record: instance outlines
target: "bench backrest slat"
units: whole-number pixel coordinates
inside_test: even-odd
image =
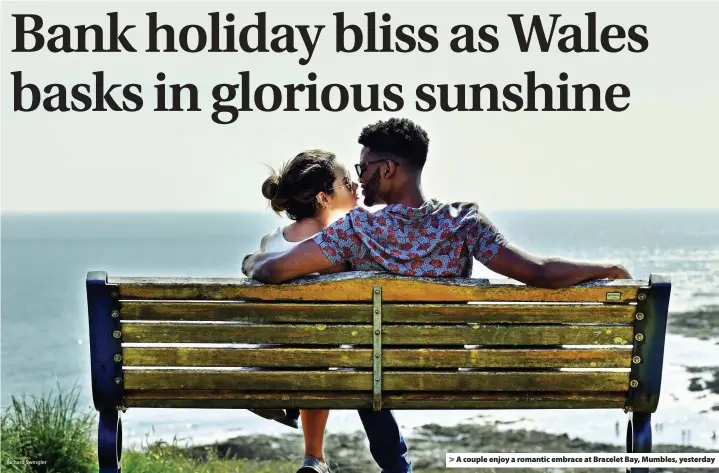
[[[123,341],[130,343],[224,343],[322,345],[372,345],[372,325],[316,324],[220,324],[157,322],[153,323],[122,323]],[[382,331],[383,345],[538,345],[626,345],[631,343],[633,328],[628,325],[523,325],[515,324],[465,325],[385,325]]]
[[[282,407],[325,408],[329,406],[336,409],[358,409],[371,407],[371,398],[361,392],[330,392],[326,391],[306,392],[239,392],[235,390],[147,390],[143,391],[129,391],[127,397],[127,406],[132,407],[185,408],[271,408]],[[388,394],[384,397],[383,404],[388,409],[559,409],[618,409],[624,407],[626,400],[626,393],[601,392],[597,393],[511,393],[439,393],[430,392],[426,393],[405,393],[400,395]]]
[[[337,371],[236,371],[213,369],[132,369],[125,372],[125,389],[189,389],[193,390],[210,389],[235,389],[241,385],[243,391],[372,391],[372,372]],[[466,391],[497,392],[564,392],[619,392],[628,390],[629,378],[628,372],[532,372],[459,372],[455,371],[437,372],[417,372],[387,371],[383,376],[383,392]]]
[[[344,348],[244,348],[166,346],[128,346],[123,349],[124,366],[129,367],[253,367],[324,368],[334,367],[368,369],[372,368],[372,350],[368,348],[348,349]],[[470,366],[479,368],[630,368],[630,352],[627,348],[553,348],[517,349],[513,348],[439,349],[432,350],[422,349],[388,348],[383,351],[383,366],[387,368],[419,369],[432,368],[457,368]]]
[[[238,301],[189,301],[127,300],[122,303],[122,319],[127,320],[208,321],[228,321],[266,323],[372,323],[372,305],[367,303],[344,304],[340,303],[261,303]],[[382,317],[384,323],[455,323],[459,322],[500,323],[633,323],[635,307],[628,304],[550,304],[504,303],[436,304],[431,303],[415,304],[389,303],[384,306]]]
[[[635,300],[641,286],[646,285],[645,281],[627,280],[598,283],[587,283],[563,289],[540,289],[509,281],[461,278],[409,278],[381,273],[348,272],[321,276],[310,276],[279,285],[263,284],[247,278],[109,278],[108,283],[118,285],[122,299],[280,301],[372,302],[372,298],[368,288],[380,285],[383,289],[382,298],[384,302],[465,302],[474,301],[497,302],[629,302]]]

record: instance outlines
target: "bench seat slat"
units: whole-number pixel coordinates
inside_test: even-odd
[[[231,390],[222,391],[218,390],[194,391],[151,390],[145,391],[127,390],[125,399],[128,407],[189,408],[311,408],[350,409],[370,408],[372,404],[372,393],[322,392],[243,392]],[[626,392],[588,393],[439,393],[433,392],[383,396],[383,406],[389,409],[538,409],[607,409],[624,407],[626,400]]]
[[[646,285],[646,281],[624,280],[590,282],[562,289],[546,289],[530,287],[510,280],[495,280],[460,278],[438,278],[406,277],[384,273],[362,272],[348,272],[328,275],[306,277],[280,284],[263,284],[247,278],[134,278],[120,277],[108,278],[108,284],[118,284],[120,299],[208,300],[283,301],[307,301],[372,302],[371,287],[382,286],[382,302],[460,302],[475,301],[518,302],[605,302],[626,303],[636,300],[639,287]]]
[[[146,323],[136,323],[122,322],[121,329],[123,342],[138,343],[234,343],[257,344],[372,345],[372,325],[292,324],[211,324],[162,322]],[[382,345],[608,345],[628,345],[633,337],[633,327],[629,325],[460,325],[453,326],[438,325],[387,325],[382,328]]]
[[[124,301],[121,305],[121,318],[127,320],[224,321],[239,321],[261,323],[372,323],[372,305],[359,303],[353,304],[329,303],[258,303],[238,301]],[[632,323],[636,307],[631,305],[613,304],[548,304],[428,304],[417,305],[403,304],[385,304],[382,313],[383,323],[456,323],[460,322],[507,323]]]
[[[124,366],[167,367],[267,367],[280,366],[304,368],[313,367],[338,367],[373,368],[372,349],[314,348],[242,348],[148,347],[124,347],[123,352]],[[482,368],[627,368],[631,366],[631,351],[624,349],[435,349],[430,351],[425,349],[384,349],[382,353],[384,368],[446,368],[459,367]]]
[[[324,371],[239,371],[203,369],[190,370],[186,369],[127,369],[123,371],[125,389],[235,389],[249,391],[278,390],[282,391],[315,390],[344,391],[372,391],[373,381],[371,372]],[[385,371],[383,375],[382,391],[547,391],[556,392],[569,391],[573,392],[582,391],[624,391],[628,390],[629,372],[561,372],[557,371],[543,372],[415,372]]]

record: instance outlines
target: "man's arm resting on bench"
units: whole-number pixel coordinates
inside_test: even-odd
[[[601,263],[585,262],[559,258],[541,258],[524,251],[513,244],[508,244],[500,248],[498,252],[486,265],[490,270],[528,285],[541,288],[563,288],[587,281],[601,279],[633,279],[622,265],[614,263]],[[242,265],[242,270],[245,275],[264,283],[280,283],[313,273],[340,272],[345,266],[331,264],[317,243],[312,240],[308,240],[283,253],[255,253],[246,257]]]
[[[312,240],[307,240],[284,252],[266,253],[259,252],[246,256],[242,265],[242,271],[248,277],[266,283],[280,283],[314,273],[321,273],[340,272],[346,269],[345,264],[334,265],[328,260],[317,243]]]
[[[563,288],[591,280],[604,279],[633,279],[622,265],[614,263],[601,263],[585,262],[559,258],[545,258],[534,256],[512,244],[501,247],[498,252],[486,265],[490,270],[533,287],[544,288]]]

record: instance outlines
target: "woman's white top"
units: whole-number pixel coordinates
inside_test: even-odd
[[[291,242],[285,239],[282,227],[278,227],[275,231],[265,236],[262,240],[261,251],[266,252],[284,252],[296,246],[303,241]]]

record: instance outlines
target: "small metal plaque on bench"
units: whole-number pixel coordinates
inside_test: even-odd
[[[620,301],[621,299],[621,293],[619,292],[608,292],[606,295],[606,300],[609,301]]]

